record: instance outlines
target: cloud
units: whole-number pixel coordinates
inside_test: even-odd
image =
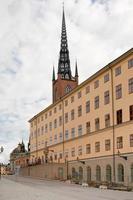
[[[0,2],[0,145],[4,146],[5,150],[1,158],[3,162],[9,161],[9,153],[23,138],[26,143],[28,140],[29,126],[27,121],[33,116],[47,106],[52,102],[52,68],[54,63],[57,72],[58,57],[59,55],[62,11],[62,0],[54,0],[5,0]],[[74,72],[76,57],[78,61],[78,65],[80,82],[84,80],[118,56],[133,46],[133,0],[128,0],[124,1],[120,0],[65,0],[65,10],[67,30],[68,40],[72,71]]]

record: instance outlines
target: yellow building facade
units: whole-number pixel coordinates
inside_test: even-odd
[[[103,181],[125,183],[131,185],[133,182],[133,49],[131,49],[104,67],[79,85],[77,85],[71,90],[64,94],[56,101],[29,120],[30,126],[30,163],[38,162],[45,163],[51,162],[56,163],[67,163],[68,167],[68,173],[69,177],[74,178],[78,177],[81,181]]]

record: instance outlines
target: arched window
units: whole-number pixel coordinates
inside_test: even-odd
[[[133,163],[131,166],[131,182],[133,182]]]
[[[91,169],[88,165],[87,170],[87,182],[90,182],[91,180]]]
[[[124,182],[124,168],[122,164],[119,164],[118,167],[118,181],[120,182]]]
[[[60,167],[58,169],[58,178],[62,180],[63,178],[63,169],[64,168]]]
[[[76,172],[74,166],[72,169],[72,179],[75,179],[76,177]]]
[[[83,179],[83,168],[81,167],[79,167],[79,180],[82,181]]]
[[[69,85],[67,85],[65,89],[65,92],[66,94],[70,92],[71,90],[71,86]]]
[[[96,167],[96,181],[101,181],[101,168],[98,164]]]
[[[108,165],[106,167],[106,181],[111,182],[112,178],[112,172],[111,167],[112,166]]]

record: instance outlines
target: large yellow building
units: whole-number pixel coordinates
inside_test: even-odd
[[[53,103],[29,120],[30,124],[30,162],[43,162],[41,163],[54,162],[61,163],[66,162],[68,166],[68,174],[74,179],[76,175],[80,180],[87,181],[103,181],[133,184],[133,49],[131,49],[101,69],[82,83],[78,85],[78,75],[77,64],[76,66],[75,77],[72,77],[71,72],[68,47],[67,46],[67,41],[65,21],[65,16],[63,11],[61,46],[58,70],[58,76],[56,81],[55,78],[55,73],[53,70]]]

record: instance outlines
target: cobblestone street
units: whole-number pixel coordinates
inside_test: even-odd
[[[56,181],[52,181],[40,180],[28,178],[16,177],[13,176],[9,178],[2,178],[0,182],[0,200],[52,200],[90,200],[120,200],[118,199],[125,200],[133,200],[133,192],[124,192],[108,190],[102,190],[94,188],[83,188],[82,186],[65,183]]]

